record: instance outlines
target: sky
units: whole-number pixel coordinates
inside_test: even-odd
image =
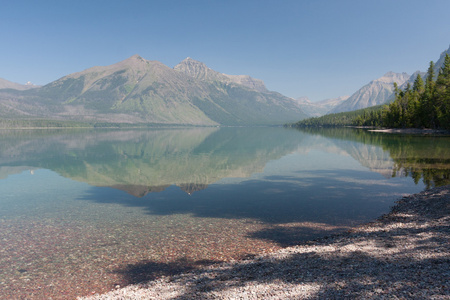
[[[172,68],[188,56],[223,74],[245,74],[263,80],[267,88],[293,98],[306,96],[315,101],[352,94],[364,85],[390,71],[411,74],[417,70],[426,71],[431,60],[437,61],[440,54],[450,47],[450,0],[278,0],[274,1],[258,0],[161,0],[157,1],[113,0],[81,0],[1,1],[0,10],[0,78],[24,84],[29,81],[38,85],[44,85],[66,75],[92,67],[110,65],[137,54],[148,60],[157,60]]]

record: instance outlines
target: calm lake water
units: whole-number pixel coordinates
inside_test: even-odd
[[[275,250],[307,240],[337,232],[374,219],[387,211],[401,195],[419,192],[428,187],[450,183],[450,136],[403,136],[348,129],[312,130],[307,131],[279,128],[191,128],[183,129],[126,130],[2,131],[0,136],[0,299],[67,298],[99,292],[105,292],[115,287],[147,280],[209,264]]]

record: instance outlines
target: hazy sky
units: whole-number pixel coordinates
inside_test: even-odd
[[[98,65],[111,65],[137,53],[147,60],[158,60],[171,68],[188,56],[205,63],[212,69],[226,74],[245,74],[264,80],[268,89],[293,97],[307,96],[314,101],[351,94],[365,84],[389,71],[412,73],[417,70],[426,70],[431,59],[436,61],[450,43],[450,0],[304,0],[248,1],[219,0],[197,1],[193,0],[127,1],[80,0],[28,1],[2,1],[0,8],[0,77],[18,83],[32,82],[41,85],[46,84],[63,76]]]

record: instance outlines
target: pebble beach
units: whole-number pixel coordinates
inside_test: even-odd
[[[155,280],[117,288],[111,292],[78,298],[79,300],[110,299],[340,299],[345,298],[370,299],[450,299],[450,185],[432,189],[400,199],[390,212],[376,220],[345,232],[309,241],[273,252],[240,260],[210,265],[189,272],[159,278]]]

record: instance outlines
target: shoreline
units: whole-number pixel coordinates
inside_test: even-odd
[[[117,289],[105,294],[77,298],[83,299],[230,299],[243,297],[247,299],[315,298],[344,298],[348,297],[360,299],[375,298],[409,298],[446,299],[450,297],[450,184],[401,198],[388,214],[381,216],[375,221],[361,225],[347,232],[313,240],[272,253],[264,254],[248,259],[212,265],[182,274],[164,277],[153,281],[132,285]]]
[[[409,128],[408,128],[388,128],[384,129],[371,129],[367,131],[376,132],[390,133],[401,134],[422,134],[426,135],[431,134],[445,135],[450,134],[450,132],[446,130],[432,129]]]

